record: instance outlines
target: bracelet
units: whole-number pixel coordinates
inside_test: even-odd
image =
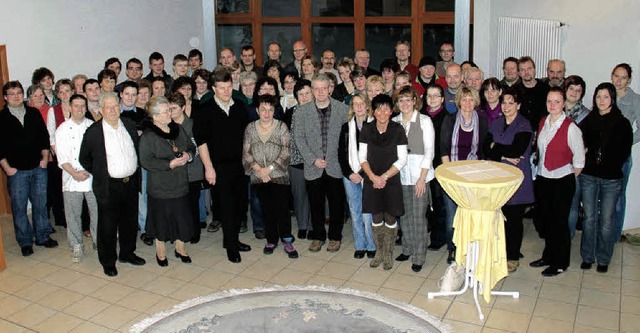
[[[385,181],[388,180],[389,176],[385,173],[381,176]]]

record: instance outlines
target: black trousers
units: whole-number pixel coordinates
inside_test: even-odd
[[[435,178],[428,183],[431,192],[432,206],[432,210],[427,210],[427,219],[430,232],[430,244],[437,245],[442,245],[447,243],[446,228],[446,214],[443,196],[443,189],[437,180]]]
[[[62,171],[57,164],[57,158],[54,157],[52,162],[48,162],[47,169],[48,176],[47,181],[47,207],[52,211],[55,221],[55,225],[64,226],[66,227],[66,219],[64,211],[64,204],[62,192]]]
[[[575,189],[575,177],[573,173],[558,179],[551,179],[538,176],[534,185],[538,187],[537,208],[537,213],[540,219],[540,232],[545,241],[545,247],[542,256],[543,260],[550,262],[552,268],[565,269],[569,266],[570,260],[570,251],[571,243],[568,219]]]
[[[219,216],[223,231],[223,246],[228,250],[237,250],[239,243],[239,231],[242,219],[246,214],[248,201],[247,178],[244,173],[241,163],[219,163],[214,165],[216,173],[216,183],[211,190],[213,203],[217,202],[214,206],[219,212]]]
[[[268,243],[277,244],[280,239],[291,238],[291,219],[289,212],[290,186],[270,182],[268,183],[251,185],[256,193],[260,202],[264,219],[266,239]]]
[[[518,261],[523,237],[523,217],[525,209],[530,204],[516,204],[514,205],[506,205],[502,207],[502,211],[506,218],[504,225],[506,241],[506,250],[507,260],[513,260]]]
[[[329,240],[341,241],[344,221],[344,204],[345,200],[344,185],[341,178],[333,178],[324,171],[322,177],[312,180],[306,180],[307,192],[309,197],[311,218],[313,227],[313,234],[311,239],[325,241],[327,238],[327,232],[324,225],[325,221],[324,207],[326,198],[327,202],[328,200],[330,221],[328,235]]]
[[[192,215],[192,219],[194,224],[193,228],[193,237],[199,240],[200,235],[201,231],[200,224],[200,210],[199,203],[201,191],[204,187],[202,181],[189,182],[189,191],[188,196]]]
[[[96,196],[99,216],[97,229],[98,255],[100,263],[105,267],[113,267],[118,257],[116,249],[116,242],[119,242],[120,250],[119,258],[127,258],[134,254],[136,247],[137,232],[138,226],[137,220],[138,214],[138,187],[134,179],[125,183],[121,180],[110,179],[109,182],[109,192],[107,197]]]

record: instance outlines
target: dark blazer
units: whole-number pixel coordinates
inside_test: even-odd
[[[450,159],[450,155],[451,150],[453,131],[454,131],[455,121],[459,111],[452,114],[448,114],[443,121],[441,129],[440,138],[440,152],[441,156],[448,156]],[[483,150],[482,152],[483,145],[488,129],[488,124],[486,118],[478,115],[479,123],[479,138],[478,149],[477,153],[478,159],[483,159]]]
[[[84,134],[79,156],[79,161],[86,170],[93,175],[93,191],[97,198],[104,199],[108,196],[109,190],[109,181],[110,177],[108,172],[103,127],[103,118],[89,127]],[[133,141],[137,156],[138,156],[139,140],[135,123],[125,118],[120,118],[130,136]],[[139,166],[131,180],[139,187]]]

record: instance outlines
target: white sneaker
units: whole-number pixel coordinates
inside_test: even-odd
[[[73,250],[72,261],[76,263],[80,262],[82,258],[83,254],[83,249],[81,244],[79,244],[73,246]]]

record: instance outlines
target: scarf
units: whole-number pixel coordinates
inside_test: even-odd
[[[360,161],[358,155],[358,143],[356,137],[357,127],[357,122],[355,116],[348,124],[349,129],[348,136],[349,134],[348,153],[348,161],[351,168],[353,172],[357,173],[361,170],[361,166]],[[367,123],[372,121],[375,119],[370,116],[364,121]]]
[[[22,125],[23,127],[24,125],[24,118],[26,114],[26,109],[23,102],[20,107],[16,108],[14,108],[10,106],[7,105],[8,108],[10,113],[17,118]]]
[[[501,108],[501,104],[499,102],[496,106],[496,108],[492,109],[491,108],[489,104],[490,103],[486,103],[484,109],[484,113],[488,123],[490,126],[492,122],[501,116],[502,116]]]
[[[432,118],[437,116],[444,108],[444,104],[443,103],[440,107],[435,110],[432,110],[427,104],[426,110],[427,114]]]
[[[467,160],[477,160],[478,158],[477,154],[479,143],[479,124],[478,113],[473,110],[471,123],[469,124],[473,129],[473,134],[471,150],[468,156],[467,155]],[[451,148],[450,161],[458,161],[458,150],[459,130],[464,122],[464,119],[461,111],[460,110],[456,116],[453,133]]]

